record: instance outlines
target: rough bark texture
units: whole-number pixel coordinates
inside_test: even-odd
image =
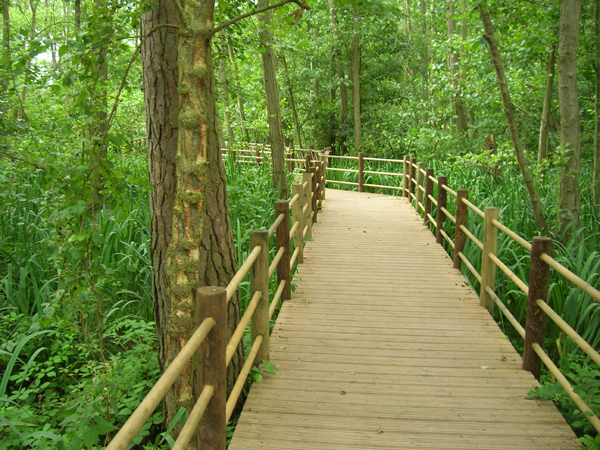
[[[597,209],[600,210],[600,0],[596,0],[594,12],[595,36],[595,61],[594,66],[596,78],[595,83],[595,126],[594,149],[593,191],[593,199]]]
[[[296,137],[299,148],[303,148],[302,140],[301,135],[300,123],[298,117],[294,99],[293,88],[289,74],[287,63],[285,56],[286,55],[282,55],[282,61],[284,69],[288,90],[289,101],[293,119]]]
[[[554,43],[551,46],[551,51],[548,57],[546,69],[547,80],[546,78],[545,93],[542,115],[540,123],[539,143],[538,152],[538,164],[541,164],[548,155],[548,137],[550,113],[552,104],[552,98],[554,82],[556,47]]]
[[[227,148],[231,148],[232,144],[235,142],[235,138],[231,123],[230,113],[228,81],[226,71],[225,48],[221,41],[221,51],[223,56],[219,63],[219,77],[221,97],[224,111],[223,114],[228,141],[227,142]]]
[[[354,33],[352,41],[351,56],[352,87],[353,91],[352,93],[354,122],[354,151],[359,152],[361,148],[362,137],[361,114],[361,103],[360,84],[361,62],[360,31],[360,17],[358,9],[355,9],[354,22]]]
[[[460,91],[459,62],[459,55],[455,41],[457,35],[456,20],[454,19],[455,11],[454,7],[451,3],[448,10],[447,28],[448,32],[448,37],[451,42],[452,47],[448,59],[448,63],[451,71],[453,84],[453,108],[456,116],[455,123],[458,135],[463,135],[467,128],[467,112],[462,102]]]
[[[145,40],[142,50],[150,183],[154,186],[151,192],[153,288],[155,315],[159,338],[159,362],[163,371],[187,340],[194,326],[195,291],[197,287],[208,285],[226,286],[236,270],[236,264],[225,188],[224,169],[221,161],[215,122],[214,79],[208,38],[200,32],[212,24],[212,3],[206,2],[201,11],[189,12],[189,17],[197,18],[195,31],[188,31],[188,38],[180,43],[178,30],[171,27],[158,28]],[[199,392],[198,387],[191,384],[194,379],[193,366],[189,366],[165,400],[165,420],[168,424],[181,406],[190,408]],[[153,28],[162,24],[175,24],[187,28],[177,11],[173,0],[158,0],[157,7],[142,17],[142,31],[144,36]],[[239,346],[228,368],[228,393],[243,363],[243,348]],[[239,321],[239,303],[236,295],[228,304],[228,338]]]
[[[339,130],[337,138],[338,144],[338,154],[342,155],[346,154],[346,130],[348,110],[348,97],[347,88],[345,82],[345,73],[342,65],[340,52],[341,53],[342,42],[340,36],[338,24],[333,4],[333,0],[328,0],[328,5],[332,27],[334,35],[336,51],[334,51],[334,59],[339,82],[340,96],[339,125]]]
[[[521,143],[517,125],[514,115],[514,106],[511,100],[508,88],[503,61],[501,59],[492,23],[486,6],[480,4],[479,9],[484,27],[484,39],[488,42],[492,60],[497,76],[498,82],[503,104],[503,107],[514,148],[516,158],[520,167],[521,173],[529,195],[536,224],[543,233],[547,230],[547,226],[542,211],[540,199],[525,157]]]
[[[246,142],[249,143],[250,139],[248,131],[245,124],[245,116],[243,103],[242,96],[242,92],[240,84],[238,78],[238,70],[233,51],[233,48],[230,42],[228,41],[227,45],[229,57],[233,68],[234,80],[235,82],[236,92],[240,122],[243,134]]]
[[[288,193],[285,160],[285,149],[283,139],[279,94],[276,75],[276,58],[273,49],[269,44],[270,36],[267,28],[270,23],[270,12],[267,11],[260,16],[261,25],[260,34],[260,42],[264,49],[262,56],[262,63],[266,96],[271,149],[272,153],[272,172],[274,189],[278,190],[280,199],[287,199]],[[269,5],[269,0],[259,0],[258,7],[264,7]]]
[[[76,30],[80,30],[81,26],[81,0],[75,0],[74,5],[74,22],[75,28]]]
[[[567,151],[568,160],[561,179],[559,201],[559,236],[568,237],[574,231],[571,227],[572,223],[576,229],[579,225],[579,176],[581,147],[580,142],[580,118],[578,101],[577,78],[577,55],[579,39],[579,22],[581,14],[581,0],[562,0],[560,8],[560,19],[558,57],[557,67],[558,71],[558,85],[561,126],[560,140],[562,148]]]

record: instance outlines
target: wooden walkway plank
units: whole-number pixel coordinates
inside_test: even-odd
[[[271,361],[279,370],[253,385],[230,445],[230,450],[311,449],[560,449],[581,448],[573,432],[551,402],[527,399],[527,394],[537,383],[531,373],[521,370],[522,360],[458,270],[452,268],[452,261],[405,200],[395,197],[328,189],[327,200],[304,253],[304,264],[299,266],[296,291],[283,306],[271,337]]]

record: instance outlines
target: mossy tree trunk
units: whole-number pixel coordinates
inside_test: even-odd
[[[142,49],[150,179],[151,183],[153,289],[156,319],[159,336],[159,358],[162,370],[168,366],[191,335],[196,326],[195,319],[196,292],[199,287],[211,285],[226,287],[237,269],[227,202],[224,167],[221,160],[217,128],[210,32],[213,24],[213,1],[186,2],[183,6],[183,17],[173,0],[158,0],[157,7],[143,16],[142,28],[145,35],[154,30],[145,41]],[[194,364],[189,364],[165,400],[165,421],[169,424],[180,407],[185,407],[189,414],[201,387],[193,385],[196,381]],[[239,346],[228,368],[228,393],[243,363],[243,349]],[[228,337],[239,321],[239,303],[236,295],[228,306]],[[164,24],[177,25],[178,29]]]

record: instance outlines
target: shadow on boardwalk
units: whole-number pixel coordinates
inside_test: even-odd
[[[521,359],[504,335],[445,253],[404,198],[328,189],[326,202],[312,233],[314,241],[306,244],[304,264],[300,265],[298,285],[292,299],[284,304],[271,337],[271,361],[280,370],[252,387],[229,449],[367,449],[390,448],[440,449],[557,449],[580,448],[574,434],[551,402],[527,399],[527,393],[537,383],[529,372],[521,370]]]

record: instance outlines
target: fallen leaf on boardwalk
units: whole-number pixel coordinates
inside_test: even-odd
[[[350,375],[355,375],[355,372],[350,372]]]
[[[341,394],[342,395],[346,395],[346,391],[343,391],[342,389]]]
[[[489,366],[481,366],[481,369],[485,369],[483,370],[489,369]]]
[[[501,361],[507,361],[507,360],[506,356],[502,356]]]
[[[384,428],[382,427],[380,427],[377,432],[379,434],[385,433],[384,432]]]
[[[463,301],[465,300],[464,297],[461,297],[460,300]]]
[[[367,231],[363,230],[363,233],[367,233]]]
[[[281,346],[280,349],[282,349],[282,350],[286,348],[285,346]]]

